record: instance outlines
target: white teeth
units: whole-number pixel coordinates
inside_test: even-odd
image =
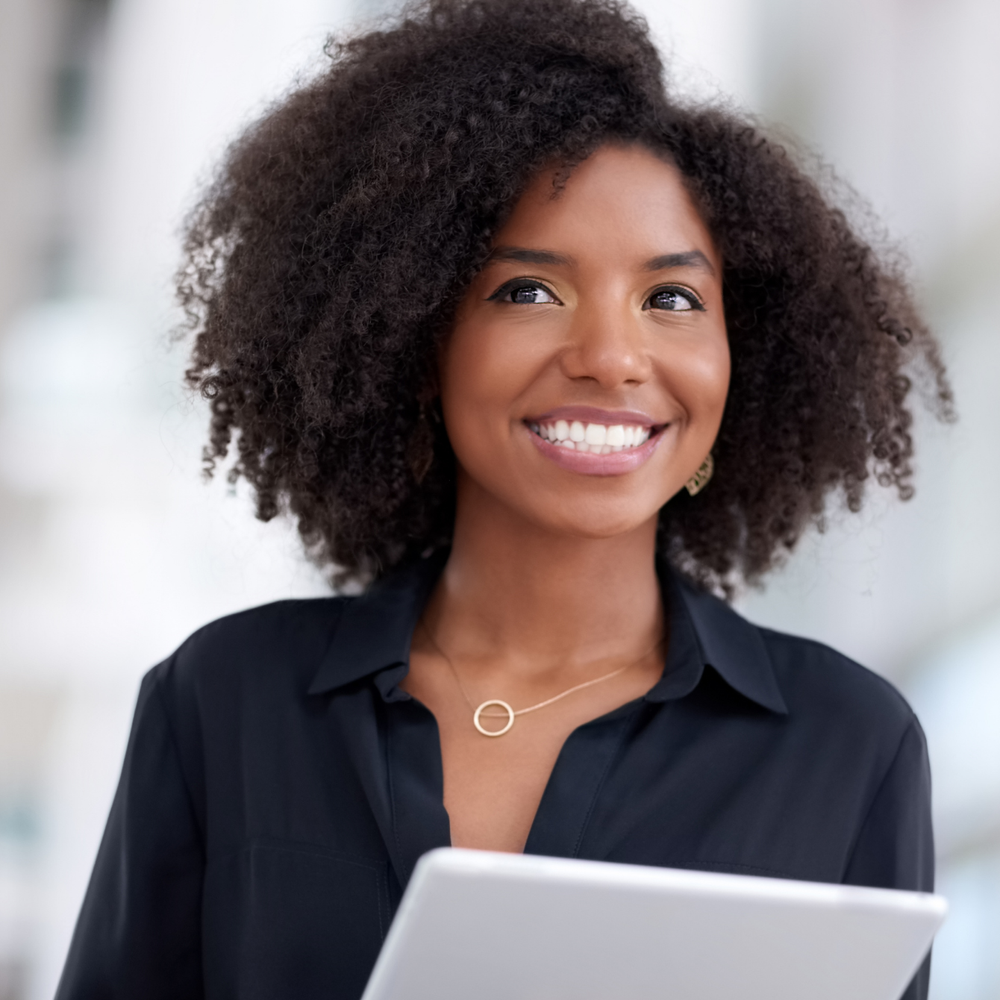
[[[561,419],[551,423],[544,424],[530,423],[529,428],[541,437],[555,445],[589,453],[606,455],[642,445],[650,437],[651,429],[633,425],[608,425],[578,421],[569,422]]]

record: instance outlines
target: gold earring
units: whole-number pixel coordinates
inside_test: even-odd
[[[714,460],[712,454],[709,453],[699,468],[686,483],[685,486],[689,494],[693,496],[700,492],[708,483],[712,477],[714,470]]]

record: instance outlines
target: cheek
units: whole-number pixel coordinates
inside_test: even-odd
[[[731,370],[731,359],[727,341],[724,337],[702,361],[699,374],[707,405],[717,410],[719,419],[728,394]]]
[[[447,346],[442,368],[442,393],[457,402],[462,399],[485,399],[495,394],[497,382],[502,380],[502,369],[498,365],[492,338],[487,330],[480,329],[459,328],[454,331]]]
[[[443,348],[439,360],[442,401],[445,408],[457,420],[467,421],[484,426],[488,424],[499,426],[507,417],[512,404],[536,378],[542,359],[541,338],[515,326],[478,322],[457,325]]]
[[[446,432],[460,466],[467,471],[481,468],[496,451],[496,418],[505,394],[504,383],[508,380],[504,370],[503,357],[499,357],[488,331],[477,325],[475,329],[459,325],[452,332],[442,350],[439,361],[441,402]]]
[[[441,365],[441,401],[447,431],[461,463],[465,447],[483,441],[488,422],[488,413],[492,410],[498,387],[498,372],[485,338],[466,328],[460,327],[453,331],[442,354]]]
[[[727,339],[723,330],[720,334],[692,344],[685,350],[676,349],[664,355],[662,361],[664,377],[672,394],[678,399],[691,421],[699,423],[713,423],[717,426],[721,419],[729,389],[731,362]]]

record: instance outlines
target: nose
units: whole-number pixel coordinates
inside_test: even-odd
[[[588,300],[581,301],[574,313],[568,345],[561,358],[563,372],[568,378],[594,380],[602,389],[614,389],[628,383],[641,384],[651,377],[651,365],[640,320],[627,302],[615,301],[613,296],[604,296],[601,301]]]

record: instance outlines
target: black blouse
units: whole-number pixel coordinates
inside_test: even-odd
[[[283,601],[224,618],[201,629],[143,679],[119,786],[57,995],[58,1000],[116,999],[359,998],[419,855],[450,842],[437,726],[431,712],[397,686],[406,673],[412,631],[443,564],[435,556],[384,580],[361,597]],[[664,566],[660,573],[669,621],[669,647],[662,678],[646,695],[573,731],[558,757],[527,839],[526,853],[928,891],[934,882],[929,772],[923,733],[909,706],[889,683],[823,645],[753,626],[713,596],[697,591]],[[927,997],[927,962],[905,995],[908,1000]]]

